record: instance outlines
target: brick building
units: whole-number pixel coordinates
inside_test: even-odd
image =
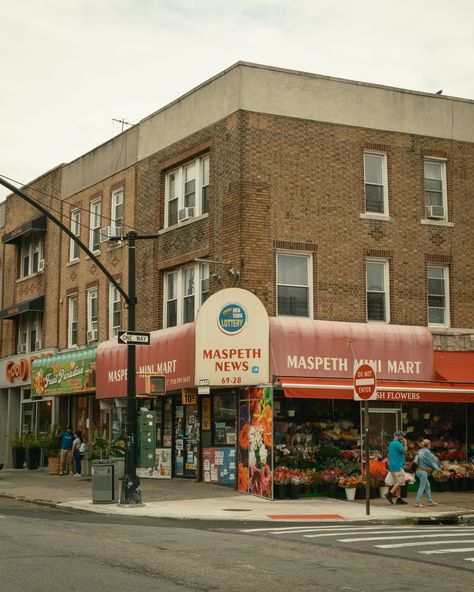
[[[225,288],[240,287],[257,295],[270,317],[300,317],[319,321],[428,328],[436,351],[474,352],[474,267],[469,247],[473,229],[474,161],[474,101],[398,89],[239,62],[84,156],[49,173],[30,186],[43,192],[36,197],[52,208],[49,195],[60,195],[61,202],[54,201],[64,223],[79,235],[126,290],[126,243],[100,242],[108,227],[160,235],[137,243],[137,330],[156,331],[193,322],[205,299]],[[6,235],[37,216],[11,197],[7,200],[3,250],[4,270],[0,352],[4,358],[13,357],[21,343],[22,314],[8,315],[8,308],[31,298],[44,296],[41,348],[57,348],[61,353],[94,346],[114,337],[119,327],[126,327],[126,312],[117,292],[90,259],[48,223],[45,235],[44,271],[21,277],[18,242]],[[108,429],[117,420],[111,407],[108,419],[100,419],[99,407],[91,389],[86,403],[81,403],[84,430],[105,421]],[[77,421],[77,393],[68,393],[60,416]]]

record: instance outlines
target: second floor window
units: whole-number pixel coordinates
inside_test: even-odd
[[[20,249],[20,278],[27,277],[33,274],[37,273],[43,269],[43,237],[38,233],[31,233],[22,238]]]
[[[367,314],[367,320],[375,322],[390,322],[389,310],[388,271],[388,261],[373,260],[366,262],[366,282]]]
[[[310,285],[311,287],[311,265],[312,259],[311,255],[281,253],[277,253],[277,315],[282,316],[289,316],[312,317],[311,311],[312,309]]]
[[[41,333],[42,319],[42,313],[38,312],[31,312],[20,315],[18,325],[18,338],[17,353],[22,354],[30,353],[42,349]]]
[[[209,156],[205,156],[196,159],[166,174],[165,205],[165,227],[172,226],[208,212],[209,186]]]
[[[111,223],[111,225],[118,228],[122,228],[124,224],[124,195],[123,188],[112,191]]]
[[[444,221],[447,220],[447,206],[446,183],[446,162],[441,160],[430,160],[426,159],[424,163],[425,208],[425,215],[427,219]]]
[[[72,347],[77,346],[77,295],[75,294],[68,297],[68,334],[67,339],[68,347]]]
[[[375,214],[388,215],[388,196],[387,173],[387,157],[385,153],[367,152],[364,155],[365,192],[365,205],[366,213]]]
[[[448,268],[444,266],[434,266],[428,266],[427,272],[428,288],[428,325],[449,327],[449,279]]]
[[[71,231],[75,236],[80,237],[80,225],[81,213],[79,209],[71,211]],[[72,239],[70,239],[70,250],[69,261],[74,261],[78,259],[80,250],[79,245]]]
[[[87,290],[87,343],[97,341],[98,337],[98,291],[96,287],[91,289]]]
[[[109,339],[117,336],[121,326],[121,297],[120,293],[116,287],[112,284],[110,284],[109,289]]]
[[[165,327],[171,327],[194,321],[199,308],[209,296],[209,264],[205,263],[186,266],[180,269],[165,274],[165,282],[164,294],[165,308],[164,323]]]
[[[100,234],[101,212],[101,200],[96,200],[90,203],[90,228],[89,245],[89,249],[93,252],[98,251],[100,247]]]

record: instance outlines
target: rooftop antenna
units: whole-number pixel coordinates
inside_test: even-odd
[[[123,119],[125,118],[119,119],[112,118],[112,121],[116,122],[121,124],[121,131],[122,133],[124,131],[124,127],[125,125],[129,126],[133,126],[135,124],[124,121],[126,120]]]

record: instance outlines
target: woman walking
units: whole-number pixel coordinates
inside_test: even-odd
[[[73,442],[72,448],[72,452],[75,465],[75,469],[74,476],[81,476],[81,463],[84,453],[85,443],[83,439],[83,432],[79,430],[75,432],[75,438]]]
[[[429,480],[429,474],[435,470],[441,470],[439,460],[431,451],[431,440],[425,439],[420,442],[420,448],[414,460],[417,464],[416,475],[419,481],[419,487],[416,496],[415,506],[420,507],[425,506],[422,502],[422,497],[425,492],[427,497],[429,506],[437,505],[432,499],[431,492],[431,488]]]

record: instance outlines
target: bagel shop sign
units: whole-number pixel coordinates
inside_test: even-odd
[[[95,374],[96,348],[85,349],[34,360],[32,366],[32,394],[36,397],[95,392]]]

